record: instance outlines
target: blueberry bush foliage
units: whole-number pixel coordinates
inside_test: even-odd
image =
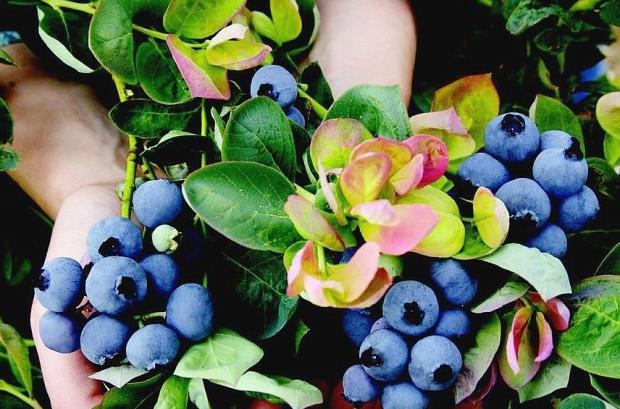
[[[305,61],[321,20],[314,0],[170,0],[99,0],[92,2],[65,0],[0,0],[0,30],[16,30],[34,52],[62,77],[91,84],[108,108],[110,118],[128,140],[127,171],[118,191],[123,216],[130,216],[136,180],[155,178],[155,168],[183,186],[184,197],[205,240],[208,261],[194,272],[212,293],[220,326],[229,328],[189,348],[175,367],[144,374],[122,365],[108,367],[92,375],[110,387],[100,407],[245,408],[255,398],[303,409],[320,402],[317,378],[333,386],[358,357],[343,332],[341,308],[372,308],[398,278],[419,279],[428,268],[429,258],[454,258],[466,264],[480,285],[470,308],[472,331],[461,343],[464,364],[453,388],[435,397],[434,407],[483,408],[620,408],[620,90],[620,0],[483,0],[414,2],[420,40],[412,99],[405,108],[397,88],[359,85],[335,100],[318,64]],[[489,188],[463,193],[456,177],[460,165],[484,146],[484,127],[504,111],[528,115],[540,131],[564,130],[578,141],[589,169],[586,185],[594,191],[601,207],[597,218],[585,228],[568,233],[568,250],[562,260],[531,248],[515,237],[506,206]],[[16,296],[0,298],[0,408],[44,407],[48,404],[28,324],[33,278],[42,262],[53,224],[5,174],[1,176],[0,291]],[[250,79],[261,65],[280,64],[296,76],[299,96],[294,105],[303,114],[303,122],[290,120],[280,106],[266,96],[250,98]],[[11,109],[0,97],[0,171],[19,167],[19,157],[11,147],[13,128]],[[15,64],[9,53],[0,50],[0,64]],[[355,256],[342,264],[341,253],[355,247]],[[328,391],[323,407],[339,408]]]

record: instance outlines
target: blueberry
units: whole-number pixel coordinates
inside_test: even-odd
[[[417,388],[410,382],[403,382],[386,386],[383,391],[381,401],[383,409],[425,409],[428,407],[430,400],[428,396]]]
[[[383,317],[374,322],[370,330],[370,333],[382,329],[392,329],[385,318]]]
[[[595,193],[585,185],[579,192],[574,195],[564,199],[559,203],[558,210],[559,225],[565,230],[571,232],[579,231],[589,223],[596,218],[599,210],[599,203]]]
[[[149,324],[138,330],[129,338],[126,348],[126,354],[130,363],[137,368],[148,370],[152,370],[157,367],[166,366],[175,360],[180,348],[180,342],[178,337],[173,330],[161,324]]]
[[[144,271],[137,262],[129,258],[117,256],[113,256],[105,258],[94,264],[86,280],[86,294],[90,302],[99,312],[113,316],[117,316],[130,310],[145,299],[147,291],[147,279]]]
[[[209,336],[213,331],[213,308],[211,298],[208,290],[199,284],[189,283],[180,286],[171,294],[166,307],[166,321],[167,325],[174,329],[183,337],[193,341],[199,341]]]
[[[402,281],[392,286],[388,291],[385,297],[383,305],[383,313],[386,320],[391,327],[400,332],[406,335],[413,336],[419,336],[429,331],[435,324],[439,314],[439,308],[436,296],[432,289],[422,283],[415,281]]]
[[[563,131],[555,130],[552,130],[541,133],[541,143],[540,147],[541,151],[548,149],[558,148],[559,149],[567,149],[572,145],[572,141],[573,137],[569,134]]]
[[[276,102],[281,108],[285,109],[291,106],[297,98],[297,83],[294,77],[283,67],[276,65],[268,65],[259,69],[254,75],[251,81],[250,93],[252,97],[263,96],[267,96]]]
[[[349,247],[345,249],[341,255],[339,262],[341,264],[348,263],[355,254],[359,248],[358,246],[352,246],[354,247]]]
[[[291,120],[301,127],[305,129],[305,119],[301,111],[294,106],[290,106],[285,112],[286,116]]]
[[[401,336],[392,330],[382,329],[371,333],[361,344],[359,352],[359,357],[364,370],[373,378],[380,381],[394,381],[400,377],[408,362],[408,348],[407,344]]]
[[[39,322],[39,334],[44,345],[48,348],[56,352],[63,353],[70,353],[80,349],[80,336],[81,326],[75,317],[67,314],[50,311],[46,311],[42,316]]]
[[[88,252],[92,262],[96,262],[104,257],[113,256],[122,256],[132,258],[137,258],[143,249],[141,230],[129,220],[118,216],[113,216],[101,220],[91,227],[88,233],[87,242]]]
[[[476,153],[465,160],[460,166],[457,172],[457,177],[463,182],[468,183],[475,187],[486,187],[494,192],[504,184],[510,180],[510,173],[504,165],[490,155],[485,153]]]
[[[127,324],[114,318],[104,315],[99,315],[89,320],[82,330],[80,338],[80,344],[82,352],[87,359],[95,364],[100,365],[116,361],[124,353],[127,342],[131,335],[131,329]]]
[[[557,258],[562,258],[565,254],[567,250],[567,238],[563,230],[555,224],[548,224],[528,240],[526,244],[530,247],[539,249],[541,251],[552,255]]]
[[[372,317],[369,309],[346,309],[343,313],[342,323],[344,332],[347,337],[354,345],[359,346],[369,334],[374,321]]]
[[[540,140],[540,134],[534,122],[526,116],[515,112],[511,112],[496,117],[490,121],[485,130],[485,149],[488,153],[497,158],[508,163],[518,163],[523,162],[534,157],[539,150]]]
[[[452,310],[445,310],[441,312],[435,329],[435,334],[448,338],[454,338],[458,339],[463,337],[468,334],[470,327],[470,322],[468,314],[464,311],[460,309],[454,309]]]
[[[548,221],[551,211],[551,204],[549,198],[545,192],[535,181],[525,178],[517,178],[505,184],[496,192],[496,196],[505,204],[509,212],[511,221],[511,228],[515,227],[520,231],[533,231],[543,226]]]
[[[81,266],[76,260],[66,257],[58,257],[45,263],[39,274],[35,290],[35,294],[40,303],[48,310],[56,312],[61,312],[66,311],[78,305],[83,297],[84,274]]]
[[[447,259],[443,260],[435,261],[430,264],[430,271],[431,279],[438,289],[440,293],[448,303],[455,306],[459,306],[469,304],[475,296],[478,288],[478,284],[477,280],[473,278],[460,262],[452,259]]]
[[[381,392],[381,388],[375,380],[368,375],[361,365],[355,365],[346,370],[343,377],[343,384],[344,396],[347,401],[354,404],[359,404],[372,401],[378,397]]]
[[[462,357],[460,352],[455,344],[447,338],[437,335],[433,335],[422,339],[415,344],[411,351],[411,360],[409,366],[409,373],[415,386],[423,390],[430,391],[436,391],[448,389],[455,382],[456,378],[462,367]]]
[[[137,218],[146,226],[152,228],[162,224],[167,224],[173,222],[180,214],[183,208],[184,201],[180,187],[173,182],[165,179],[149,181],[141,185],[135,192],[133,198],[133,208]]]
[[[140,264],[146,275],[148,287],[148,293],[158,299],[167,300],[169,296],[174,290],[178,286],[180,274],[177,264],[173,258],[164,254],[154,254],[144,258]]]
[[[586,181],[588,176],[588,166],[580,150],[578,141],[575,138],[570,148],[566,149],[549,149],[541,152],[536,159],[533,166],[533,177],[549,196],[556,198],[562,198],[570,196],[578,192],[582,188]]]

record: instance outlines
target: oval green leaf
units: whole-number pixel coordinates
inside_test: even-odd
[[[602,400],[594,396],[588,394],[582,393],[578,393],[570,396],[561,402],[558,409],[613,409],[613,407]]]
[[[246,0],[172,0],[169,5],[165,13],[163,21],[167,31],[188,38],[201,39],[207,37],[213,34],[223,27],[244,7]]]
[[[130,364],[126,364],[122,365],[107,368],[89,375],[90,378],[100,380],[111,384],[118,388],[123,386],[132,380],[147,373],[148,371],[134,367]]]
[[[551,130],[560,130],[566,132],[577,139],[580,143],[581,148],[585,155],[585,144],[581,126],[577,117],[570,109],[559,100],[539,94],[530,108],[530,116],[535,122],[538,128],[541,133]]]
[[[0,343],[4,348],[5,350],[12,368],[21,385],[25,388],[28,393],[32,398],[33,388],[30,359],[28,348],[19,334],[13,327],[5,323],[0,322]]]
[[[546,396],[557,390],[567,387],[569,380],[572,365],[560,357],[556,356],[545,362],[535,377],[522,388],[518,391],[519,399],[521,403]]]
[[[156,402],[154,409],[183,409],[187,408],[188,396],[188,388],[190,379],[184,378],[178,376],[172,375],[164,382],[160,390],[157,402]]]

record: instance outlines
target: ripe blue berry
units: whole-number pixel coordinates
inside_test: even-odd
[[[268,65],[259,69],[254,75],[251,82],[250,93],[252,97],[263,96],[267,96],[276,102],[281,108],[285,109],[291,106],[297,98],[297,83],[294,77],[283,67],[276,65]]]
[[[133,208],[137,218],[146,226],[152,228],[162,224],[167,224],[173,222],[180,214],[183,208],[184,201],[180,187],[173,182],[165,179],[159,179],[146,182],[139,187],[135,192],[133,198]]]
[[[504,184],[510,180],[510,173],[504,165],[490,155],[485,153],[476,153],[465,160],[460,166],[457,173],[457,177],[462,181],[470,184],[475,187],[486,187],[494,192]]]
[[[291,120],[303,128],[305,128],[305,119],[301,111],[294,106],[290,106],[285,112],[286,116]]]
[[[130,363],[137,368],[148,370],[152,370],[157,367],[166,366],[175,360],[180,348],[180,342],[175,332],[164,325],[160,324],[149,324],[138,330],[129,338],[126,348],[126,354]]]
[[[555,224],[548,224],[528,240],[526,244],[530,247],[539,249],[542,252],[548,253],[557,258],[562,258],[565,254],[567,250],[567,238],[563,230]]]
[[[80,349],[80,336],[81,326],[77,319],[71,315],[50,311],[46,311],[42,316],[39,322],[39,334],[44,345],[48,348],[56,352],[63,353],[70,353]]]
[[[406,335],[413,336],[419,336],[424,334],[430,330],[435,324],[439,314],[439,308],[436,296],[432,289],[422,283],[415,281],[402,281],[392,286],[388,291],[385,297],[383,305],[383,313],[386,320],[391,327],[400,332]]]
[[[455,309],[453,310],[445,310],[441,312],[435,329],[435,335],[439,335],[447,338],[456,339],[463,337],[469,333],[470,325],[469,315],[464,311],[460,309]]]
[[[507,163],[518,163],[523,162],[534,157],[539,150],[540,142],[540,134],[534,122],[528,117],[518,113],[512,112],[498,116],[490,121],[485,130],[485,150],[493,156]]]
[[[173,258],[164,254],[154,254],[144,258],[140,264],[146,275],[149,295],[161,300],[167,300],[169,296],[174,290],[178,286],[180,274],[177,264]]]
[[[346,309],[343,313],[342,323],[344,332],[347,337],[354,345],[359,346],[369,334],[374,321],[372,317],[369,309]]]
[[[172,292],[168,301],[166,309],[166,323],[183,337],[193,341],[199,341],[207,337],[212,333],[214,328],[213,317],[213,308],[211,298],[208,290],[199,284],[191,283],[182,285]]]
[[[579,192],[574,195],[564,199],[559,203],[558,210],[559,225],[565,230],[571,232],[579,231],[589,223],[596,218],[599,210],[599,203],[595,193],[589,187],[585,186]]]
[[[87,242],[88,252],[92,262],[94,263],[105,257],[112,256],[120,256],[132,258],[137,258],[143,249],[141,230],[129,220],[118,216],[113,216],[101,220],[91,227],[88,233]]]
[[[117,316],[129,311],[139,303],[145,299],[147,291],[147,281],[145,272],[138,263],[131,259],[125,257],[113,256],[105,258],[94,264],[86,280],[86,294],[90,302],[99,312],[113,316]]]
[[[511,219],[511,227],[515,227],[520,230],[527,231],[535,230],[543,226],[548,221],[551,211],[551,204],[549,198],[545,192],[535,181],[525,178],[517,178],[505,184],[497,191],[496,196],[505,204]]]
[[[428,396],[417,388],[410,382],[403,382],[386,386],[383,391],[381,401],[383,409],[425,409],[428,407],[430,400]]]
[[[131,329],[127,324],[121,321],[105,315],[99,315],[89,320],[84,327],[81,333],[80,340],[80,344],[82,352],[87,359],[97,365],[103,365],[107,363],[116,361],[122,355],[124,355],[126,345],[131,335]]]
[[[582,188],[586,181],[588,176],[588,166],[580,150],[578,141],[574,139],[572,145],[567,149],[549,149],[541,152],[536,159],[533,166],[533,177],[549,196],[556,198],[562,198],[570,196],[578,192]]]
[[[478,282],[469,273],[460,262],[452,259],[443,260],[432,262],[430,266],[430,271],[431,279],[445,300],[452,305],[457,306],[469,304],[475,296],[478,288]]]
[[[382,381],[393,381],[399,378],[406,366],[408,361],[408,348],[407,344],[401,336],[392,330],[382,329],[372,333],[362,342],[359,352],[359,358],[364,369],[372,378]]]
[[[573,137],[569,134],[563,131],[555,130],[552,130],[541,133],[541,143],[540,147],[541,151],[554,148],[563,149],[567,149],[572,145],[573,141]]]
[[[450,387],[454,382],[462,367],[462,357],[460,352],[455,344],[447,338],[437,335],[433,335],[422,339],[415,344],[411,351],[411,360],[409,366],[409,373],[415,386],[423,390],[430,391],[435,391],[444,390]]]
[[[344,396],[347,401],[354,404],[359,404],[372,401],[378,397],[381,392],[381,389],[377,382],[367,374],[361,365],[355,365],[346,370],[343,377],[343,386]]]
[[[383,317],[374,322],[372,326],[370,331],[371,333],[378,330],[383,329],[392,329],[385,318]]]
[[[83,295],[84,276],[82,268],[76,260],[65,257],[58,257],[45,263],[40,272],[37,285],[35,289],[35,294],[40,303],[48,310],[56,312],[64,312],[78,305],[82,299]]]

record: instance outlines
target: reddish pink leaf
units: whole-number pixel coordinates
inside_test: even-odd
[[[340,236],[334,228],[315,206],[307,199],[299,195],[290,195],[284,206],[285,211],[293,223],[296,229],[303,238],[313,241],[333,251],[344,251],[345,246]]]
[[[299,295],[305,288],[304,275],[320,275],[318,263],[314,251],[314,246],[312,241],[307,241],[303,248],[297,252],[292,261],[291,266],[287,274],[288,285],[287,290],[287,295],[292,297]]]
[[[557,298],[550,299],[546,303],[539,294],[535,292],[528,292],[528,299],[541,311],[542,311],[550,323],[552,328],[558,331],[564,331],[568,328],[570,320],[570,311],[566,305],[562,301]]]
[[[448,152],[446,145],[442,140],[432,135],[422,134],[415,135],[402,142],[408,145],[415,155],[419,153],[424,154],[424,174],[418,186],[423,187],[439,179],[446,171],[449,163]]]
[[[506,348],[507,348],[507,360],[510,367],[515,374],[519,373],[520,369],[518,358],[519,349],[521,341],[521,338],[527,326],[532,313],[532,309],[528,307],[522,307],[517,312],[514,317],[510,331],[508,336]]]
[[[536,321],[538,329],[539,336],[539,340],[538,353],[534,361],[539,363],[545,361],[551,354],[553,350],[553,340],[551,328],[545,319],[543,313],[537,311],[536,316]]]
[[[349,262],[343,264],[327,265],[327,271],[328,279],[339,284],[338,287],[331,287],[339,289],[338,293],[332,295],[339,303],[348,304],[354,301],[362,295],[376,276],[378,267],[380,254],[378,245],[372,242],[368,242],[361,246],[353,256]]]
[[[486,380],[482,387],[478,388],[474,393],[465,400],[458,404],[454,409],[468,409],[483,408],[482,402],[487,395],[491,392],[497,381],[497,366],[494,362],[490,368],[488,374],[485,378]]]
[[[393,174],[399,170],[409,162],[413,156],[411,150],[404,143],[381,137],[377,137],[363,142],[356,147],[351,154],[350,161],[352,161],[361,156],[367,153],[385,153],[390,159],[392,163],[392,170],[391,174]]]
[[[352,216],[358,216],[370,223],[375,224],[379,224],[385,226],[394,226],[398,224],[399,218],[391,203],[388,200],[382,199],[374,201],[359,204],[352,208],[350,212]]]
[[[368,286],[363,294],[353,302],[349,304],[348,308],[367,308],[372,306],[381,300],[384,295],[391,286],[393,281],[392,277],[384,268],[379,268],[374,278]]]
[[[409,191],[420,183],[424,175],[424,156],[421,154],[417,154],[397,172],[390,178],[390,182],[398,196],[405,196]]]
[[[339,183],[343,194],[351,206],[366,202],[372,201],[376,199],[387,182],[391,171],[391,162],[388,156],[383,153],[367,153],[350,162],[344,169],[339,179]]]

